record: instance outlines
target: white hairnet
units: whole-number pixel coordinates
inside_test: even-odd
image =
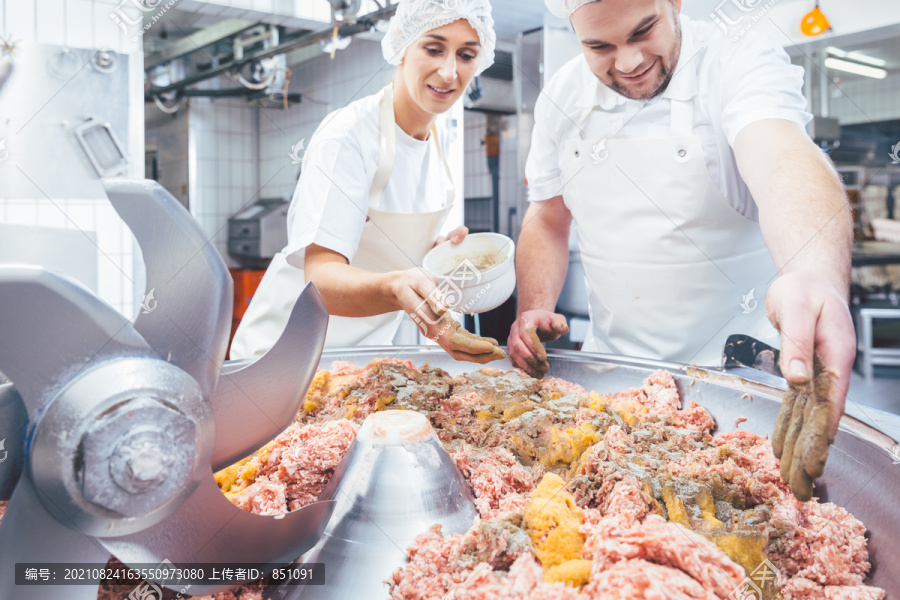
[[[422,36],[430,31],[461,19],[467,20],[477,32],[481,46],[478,56],[478,64],[476,76],[493,64],[496,41],[491,13],[491,7],[488,0],[400,0],[395,14],[390,21],[389,28],[382,41],[383,57],[391,64],[399,66],[407,48]]]
[[[569,18],[573,12],[585,4],[596,0],[545,0],[545,4],[548,10],[557,17],[565,18]]]

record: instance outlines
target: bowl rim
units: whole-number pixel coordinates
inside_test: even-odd
[[[502,251],[504,246],[509,246],[502,261],[480,271],[483,277],[479,282],[472,285],[459,285],[464,289],[474,287],[481,285],[485,276],[490,281],[502,275],[505,271],[498,268],[514,263],[515,255],[515,240],[508,236],[494,232],[477,232],[468,234],[465,239],[467,240],[473,236],[487,236],[495,239],[495,240],[504,242],[500,249]],[[440,275],[429,269],[426,263],[436,250],[452,242],[448,240],[428,250],[430,251],[423,257],[422,266],[426,269],[440,281],[450,279],[451,275]]]

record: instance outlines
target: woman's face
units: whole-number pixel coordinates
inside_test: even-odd
[[[460,97],[474,76],[476,72],[481,45],[476,31],[467,20],[461,19],[449,24],[429,31],[406,50],[402,65],[402,79],[408,90],[410,96],[421,109],[430,115],[438,115],[448,110]]]

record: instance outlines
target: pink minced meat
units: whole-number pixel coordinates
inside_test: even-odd
[[[428,600],[450,598],[456,600],[578,600],[580,596],[577,591],[559,584],[543,583],[543,570],[531,553],[520,554],[508,571],[496,571],[486,562],[475,563],[462,560],[467,539],[471,533],[443,538],[437,525],[427,532],[417,537],[414,545],[409,548],[409,563],[395,572],[389,581],[392,600]]]
[[[510,451],[504,448],[493,448],[487,451],[480,451],[467,444],[465,449],[451,454],[459,469],[469,482],[474,494],[476,507],[481,517],[485,519],[497,518],[503,514],[512,511],[521,511],[528,499],[528,495],[536,486],[531,472],[517,461]]]
[[[629,559],[616,563],[607,570],[600,573],[582,589],[583,597],[600,600],[633,600],[637,599],[680,600],[718,600],[725,597],[706,590],[691,576],[678,569],[658,564],[641,559]]]
[[[321,425],[293,423],[287,430],[277,437],[264,463],[257,457],[252,460],[258,463],[257,477],[253,484],[233,497],[232,501],[241,508],[255,514],[278,515],[314,503],[352,443],[358,431],[358,425],[345,419],[336,419]]]
[[[830,503],[800,502],[790,494],[785,494],[782,500],[774,506],[771,515],[771,523],[778,534],[770,545],[781,568],[788,577],[801,578],[822,586],[859,586],[870,568],[866,546],[865,526],[842,508]]]
[[[541,390],[549,392],[557,392],[560,396],[575,395],[588,395],[584,387],[576,383],[571,382],[558,378],[550,376],[545,376],[540,381]]]
[[[638,559],[679,570],[685,573],[703,588],[725,598],[738,586],[745,576],[744,570],[732,561],[714,544],[703,537],[673,522],[668,522],[656,515],[649,515],[641,524],[631,525],[627,520],[614,517],[604,517],[584,528],[588,532],[584,552],[586,557],[592,556],[592,583],[597,584],[597,578],[620,562]],[[631,596],[637,598],[645,596]]]

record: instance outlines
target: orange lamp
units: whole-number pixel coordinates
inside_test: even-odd
[[[812,37],[817,36],[832,28],[825,14],[820,10],[818,0],[814,9],[804,16],[800,24],[800,28],[802,33],[807,36]]]

